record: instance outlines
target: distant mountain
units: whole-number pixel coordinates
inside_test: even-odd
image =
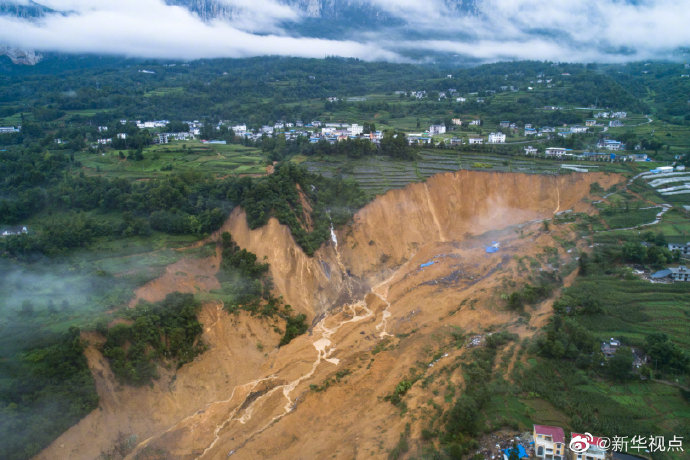
[[[354,22],[366,24],[380,23],[387,24],[395,20],[393,16],[384,9],[376,6],[369,0],[280,0],[279,3],[286,5],[299,12],[302,19],[306,18],[334,20],[346,20],[350,19]],[[166,0],[167,4],[182,6],[199,15],[205,21],[221,18],[232,18],[240,9],[220,0]],[[445,0],[445,7],[449,15],[473,13],[478,11],[477,4],[479,0]]]
[[[52,9],[33,1],[26,2],[6,1],[0,0],[0,15],[7,15],[27,19],[29,19],[41,17],[48,13],[56,12]]]

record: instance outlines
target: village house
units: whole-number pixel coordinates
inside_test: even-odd
[[[469,137],[468,141],[470,145],[471,144],[483,144],[483,138],[481,137]]]
[[[682,256],[687,256],[690,252],[690,242],[688,242],[683,244],[681,243],[672,243],[668,244],[668,249],[671,251],[679,251]]]
[[[493,144],[501,143],[505,143],[506,137],[506,135],[502,133],[498,132],[499,133],[490,133],[488,137],[488,143]]]
[[[169,141],[169,137],[168,133],[159,133],[153,138],[153,142],[157,144],[167,144]]]
[[[685,266],[682,265],[677,267],[671,267],[657,272],[651,275],[651,280],[661,280],[669,277],[672,281],[676,281],[685,282],[690,281],[690,270]]]
[[[597,144],[598,149],[599,148],[603,148],[610,151],[616,151],[623,150],[625,149],[625,145],[620,142],[615,140],[606,139],[601,141]]]
[[[621,345],[621,343],[618,339],[610,338],[608,341],[602,342],[600,349],[602,353],[606,358],[610,358],[614,356]]]
[[[429,133],[432,135],[436,135],[443,134],[446,132],[446,126],[441,124],[439,125],[431,125],[429,129]]]
[[[554,147],[550,147],[545,149],[545,154],[546,156],[555,157],[559,157],[559,158],[565,155],[567,150],[566,148]]]
[[[23,227],[15,227],[5,228],[0,232],[0,236],[3,237],[20,235],[29,233],[28,232],[28,230],[26,226],[21,226]]]
[[[563,429],[559,427],[540,425],[533,425],[533,433],[535,453],[536,457],[545,460],[564,460],[565,448],[565,437]]]
[[[462,125],[462,123],[461,119],[457,118],[454,118],[451,120],[453,125],[460,126]]]
[[[0,134],[4,134],[15,133],[20,132],[21,128],[21,127],[16,128],[12,126],[8,127],[0,127]]]
[[[527,128],[527,126],[524,130],[524,136],[530,136],[537,135],[537,130],[533,128]]]
[[[432,138],[421,134],[411,134],[407,136],[408,144],[412,145],[415,144],[431,144],[432,140]]]
[[[456,103],[457,102],[463,103],[466,102],[466,98],[464,97],[457,97],[456,99]]]
[[[596,120],[594,119],[587,119],[585,122],[585,126],[590,127],[592,127],[596,125]]]
[[[363,126],[356,124],[352,124],[349,129],[350,134],[354,136],[358,136],[362,134],[364,129]]]
[[[579,439],[586,440],[589,445],[587,449],[583,452],[576,452],[575,450],[571,450],[570,455],[570,460],[605,460],[606,458],[607,451],[605,443],[601,438],[594,436],[587,436],[582,434],[571,432],[571,439]]]
[[[581,126],[577,125],[571,127],[570,130],[571,133],[576,134],[584,133],[588,132],[588,128],[585,126]]]
[[[526,155],[537,155],[538,151],[538,149],[532,146],[528,146],[524,148],[525,154]]]
[[[671,270],[671,278],[675,281],[686,281],[684,282],[690,281],[690,270],[686,266],[682,266],[668,268]]]
[[[478,120],[474,120],[470,121],[469,125],[472,126],[479,126],[481,125],[481,121],[479,118]]]
[[[511,121],[501,121],[499,124],[500,127],[503,128],[509,128],[511,123],[509,122]]]
[[[620,120],[611,120],[609,123],[609,127],[621,127],[623,126],[623,122]]]

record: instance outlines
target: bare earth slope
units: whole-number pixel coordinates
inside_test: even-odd
[[[235,209],[221,231],[230,231],[239,245],[269,260],[277,294],[314,321],[311,330],[278,350],[279,336],[272,321],[226,314],[218,304],[205,305],[200,316],[209,350],[176,372],[164,371],[152,388],[119,387],[95,345],[86,351],[101,397],[101,406],[58,439],[36,458],[96,459],[101,452],[111,452],[120,432],[133,440],[128,458],[218,459],[225,458],[385,458],[409,419],[401,417],[397,408],[382,399],[415,367],[430,375],[436,368],[427,366],[439,349],[450,350],[440,360],[455,360],[465,349],[448,348],[455,325],[469,333],[500,325],[523,336],[531,334],[550,315],[548,301],[534,310],[530,324],[519,323],[515,315],[506,311],[500,298],[505,281],[518,281],[526,275],[514,256],[538,256],[546,246],[555,246],[553,234],[568,238],[567,228],[544,232],[538,221],[564,210],[586,211],[591,208],[585,199],[593,181],[607,188],[623,178],[599,174],[548,176],[463,171],[435,176],[426,181],[384,194],[357,213],[352,224],[335,232],[338,240],[323,246],[313,257],[307,257],[295,243],[287,228],[272,218],[265,227],[250,231],[243,212]],[[410,415],[422,420],[429,395],[415,384],[406,397]],[[175,281],[161,279],[137,293],[137,297],[153,300],[175,290]],[[196,289],[209,289],[215,285],[208,272],[218,266],[217,256],[198,263],[204,280]],[[487,254],[484,246],[497,239],[502,247],[496,254]],[[412,425],[412,438],[419,437],[420,423]],[[565,261],[571,256],[561,249],[559,255]],[[453,382],[460,383],[461,376],[452,374]]]

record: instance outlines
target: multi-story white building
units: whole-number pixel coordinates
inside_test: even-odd
[[[535,454],[537,458],[548,460],[564,460],[565,450],[565,437],[563,429],[559,427],[540,425],[533,425],[533,433]]]
[[[444,134],[446,131],[446,126],[444,125],[431,125],[429,129],[429,133],[432,135]]]
[[[356,124],[352,124],[349,129],[351,135],[356,136],[358,136],[362,134],[363,132],[363,126]]]
[[[505,143],[506,137],[507,136],[503,133],[497,132],[499,133],[490,133],[488,137],[488,143],[493,144],[501,143]]]

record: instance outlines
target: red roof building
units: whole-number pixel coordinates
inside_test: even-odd
[[[565,450],[565,435],[562,428],[553,426],[538,425],[534,425],[533,429],[534,445],[536,457],[546,460],[564,460]]]

